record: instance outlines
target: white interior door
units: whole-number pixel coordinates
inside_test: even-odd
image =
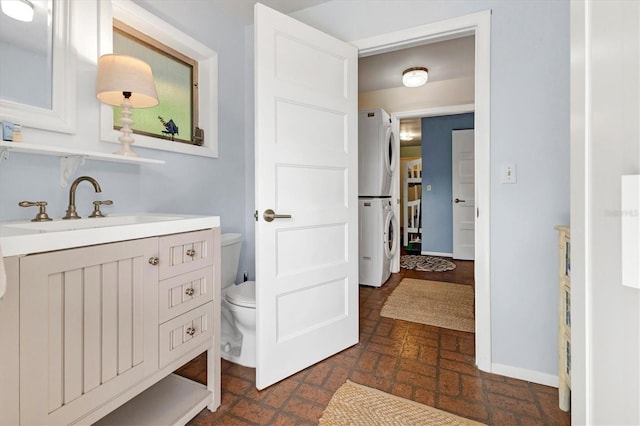
[[[475,177],[474,154],[474,129],[452,131],[452,181],[453,225],[453,259],[473,260],[475,249]]]
[[[358,342],[358,301],[357,106],[357,49],[352,46],[260,4],[255,5],[255,80],[256,122],[255,129],[256,207],[258,211],[256,226],[256,274],[257,356],[256,387],[262,389]],[[278,218],[269,222],[263,217],[267,208],[292,218]]]

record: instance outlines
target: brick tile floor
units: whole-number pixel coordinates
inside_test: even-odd
[[[443,273],[429,273],[403,270],[394,274],[382,288],[360,287],[360,343],[259,392],[254,386],[255,370],[222,361],[222,386],[221,407],[214,413],[204,410],[192,420],[191,425],[315,425],[334,392],[348,379],[352,381],[491,425],[570,425],[570,415],[559,410],[557,389],[479,371],[475,366],[474,334],[450,330],[380,317],[379,312],[386,298],[404,277],[431,279],[473,285],[473,262],[457,262],[456,270]],[[206,379],[206,353],[179,369],[178,373],[203,383]]]

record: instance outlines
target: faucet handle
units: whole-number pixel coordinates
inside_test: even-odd
[[[47,215],[46,210],[47,202],[43,201],[32,202],[30,201],[22,201],[17,204],[21,207],[28,207],[39,206],[39,213],[36,214],[35,218],[30,221],[36,222],[51,221],[52,219]]]
[[[93,201],[94,209],[91,215],[88,216],[91,218],[102,217],[106,216],[101,212],[100,207],[102,205],[112,205],[114,201],[110,200],[106,200],[102,201],[96,200],[97,201]]]

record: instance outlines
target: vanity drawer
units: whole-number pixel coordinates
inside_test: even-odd
[[[209,266],[195,271],[160,281],[159,286],[159,323],[163,323],[169,320],[185,313],[197,307],[213,300],[213,267]]]
[[[177,359],[186,354],[194,348],[207,341],[212,339],[213,335],[214,317],[214,309],[213,302],[209,302],[159,326],[159,357],[160,369]]]
[[[165,236],[159,238],[159,279],[161,280],[209,266],[213,265],[214,253],[213,239],[214,235],[212,230],[199,231]]]

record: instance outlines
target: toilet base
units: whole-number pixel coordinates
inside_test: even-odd
[[[235,355],[233,348],[230,348],[231,350],[227,352],[223,346],[221,349],[221,357],[224,359],[233,363],[252,368],[256,368],[256,354],[255,339],[244,339],[244,336],[240,350],[240,355]]]
[[[222,327],[222,334],[225,335],[225,328],[228,335],[233,335],[233,339],[223,339],[221,342],[221,357],[226,360],[247,367],[256,368],[256,321],[255,298],[255,282],[249,281],[237,285],[237,286],[225,289],[222,300],[222,318],[223,322]],[[233,300],[242,303],[249,303],[253,302],[253,307],[241,304],[232,303]]]

